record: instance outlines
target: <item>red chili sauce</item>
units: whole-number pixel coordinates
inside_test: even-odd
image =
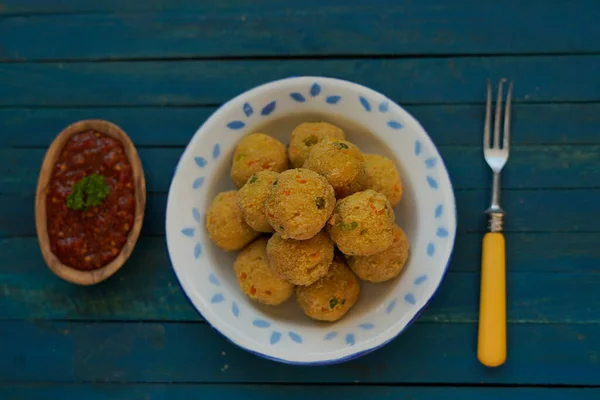
[[[135,190],[133,182],[133,171],[122,145],[119,141],[100,133],[87,131],[72,136],[64,147],[53,169],[46,200],[47,210],[47,223],[51,250],[63,264],[82,270],[92,270],[104,266],[113,260],[121,250],[133,225],[135,210]],[[71,192],[73,185],[85,177],[94,173],[104,176],[105,182],[110,187],[110,192],[101,205],[77,211],[67,207],[67,197]]]

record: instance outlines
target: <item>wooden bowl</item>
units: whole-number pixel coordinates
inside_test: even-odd
[[[42,166],[37,186],[35,206],[36,230],[42,254],[47,264],[54,274],[69,282],[81,285],[90,285],[98,283],[106,279],[119,270],[131,254],[141,231],[146,200],[146,185],[142,165],[137,152],[132,142],[126,133],[117,126],[107,121],[97,120],[83,120],[75,123],[65,128],[55,139],[47,151]],[[46,204],[47,190],[52,174],[53,168],[64,146],[72,136],[88,130],[93,130],[113,138],[121,142],[128,160],[132,167],[135,190],[135,210],[134,223],[126,242],[115,259],[101,268],[93,270],[79,270],[63,264],[51,250],[47,227]]]

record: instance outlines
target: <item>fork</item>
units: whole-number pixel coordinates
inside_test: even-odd
[[[500,184],[501,172],[509,157],[510,129],[510,116],[513,84],[510,82],[506,101],[503,126],[503,143],[500,147],[500,131],[503,96],[503,85],[507,80],[504,78],[499,81],[494,124],[493,144],[490,139],[491,131],[492,87],[490,81],[487,82],[487,97],[483,147],[485,160],[493,172],[493,179],[491,205],[486,211],[489,216],[489,232],[484,235],[482,246],[482,261],[479,326],[478,333],[478,358],[481,363],[490,367],[502,365],[506,359],[506,279],[505,256],[505,241],[502,233],[503,227],[504,210],[500,207]]]

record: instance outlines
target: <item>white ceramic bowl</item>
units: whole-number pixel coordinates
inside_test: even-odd
[[[244,93],[223,105],[197,131],[181,157],[169,191],[166,219],[166,233],[169,254],[176,274],[185,292],[195,307],[212,326],[234,343],[255,354],[285,363],[318,365],[345,361],[372,351],[393,339],[417,317],[427,304],[442,281],[449,263],[455,239],[456,221],[455,200],[449,176],[438,151],[420,124],[402,108],[381,94],[360,85],[341,80],[319,77],[294,77],[265,84]],[[389,282],[377,284],[362,283],[360,299],[346,316],[336,323],[316,322],[305,316],[293,298],[280,307],[264,306],[250,300],[240,290],[232,267],[236,254],[223,252],[210,242],[204,225],[205,211],[218,192],[235,189],[228,175],[234,146],[243,135],[259,131],[273,135],[285,144],[289,142],[290,132],[296,124],[310,120],[322,120],[334,123],[343,128],[349,139],[365,152],[382,154],[394,159],[401,174],[405,190],[403,199],[396,209],[397,222],[406,232],[412,245],[409,261],[399,277]]]

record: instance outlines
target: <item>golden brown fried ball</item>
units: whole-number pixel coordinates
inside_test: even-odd
[[[260,234],[252,229],[244,220],[241,211],[236,203],[236,195],[237,191],[226,191],[218,194],[212,202],[207,212],[206,225],[211,240],[222,249],[226,251],[240,250]]]
[[[399,203],[403,194],[403,187],[400,175],[393,161],[386,157],[374,154],[365,154],[365,169],[366,173],[365,188],[371,189],[383,194],[387,197],[393,207]]]
[[[276,231],[281,234],[283,238],[288,239],[304,240],[309,239],[318,233],[324,226],[332,212],[335,205],[335,197],[333,189],[324,177],[312,171],[305,169],[291,169],[281,173],[273,183],[270,193],[265,204],[265,209],[267,220]]]
[[[295,168],[301,168],[308,157],[314,145],[320,142],[324,137],[331,137],[339,139],[345,139],[345,133],[339,128],[331,124],[323,122],[307,122],[299,125],[292,131],[288,153],[291,165]]]
[[[234,263],[234,268],[237,279],[241,289],[246,295],[252,299],[268,305],[276,305],[280,304],[289,298],[293,292],[294,286],[290,283],[274,275],[269,266],[266,250],[267,238],[259,238],[248,246],[239,254]]]
[[[336,321],[343,317],[356,302],[359,296],[360,290],[359,282],[350,269],[342,262],[334,260],[331,265],[326,275],[321,278],[310,286],[298,286],[296,289],[296,298],[299,305],[308,316],[314,319],[322,321]]]
[[[284,145],[272,137],[261,133],[255,133],[242,138],[238,143],[233,155],[233,161],[230,173],[232,179],[239,189],[248,181],[248,180],[254,173],[264,170],[271,170],[277,172],[281,172],[288,168],[288,164],[287,153]]]
[[[243,187],[237,192],[237,203],[247,224],[255,230],[259,232],[273,232],[273,229],[266,219],[265,210],[265,202],[270,192],[272,184],[280,173],[268,170],[258,172],[251,176]]]
[[[270,267],[276,275],[296,285],[310,285],[326,274],[333,259],[334,253],[334,246],[329,236],[325,231],[321,231],[310,239],[301,241],[292,239],[283,239],[279,233],[275,233],[269,240],[267,247],[267,254],[269,259]]]
[[[334,189],[337,197],[342,198],[354,193],[363,189],[365,174],[365,164],[363,155],[357,147],[351,143],[344,140],[327,137],[316,144],[311,151],[309,156],[303,167],[312,170],[324,176]]]
[[[405,265],[409,255],[409,243],[408,238],[404,231],[396,225],[394,228],[394,241],[390,247],[379,253],[368,256],[346,256],[347,261],[351,269],[360,279],[376,283],[386,281],[394,278],[399,275]]]
[[[352,195],[338,201],[334,211],[327,225],[327,229],[332,239],[336,244],[341,252],[347,255],[360,255],[365,256],[378,253],[388,248],[394,240],[393,230],[395,217],[393,209],[385,196],[370,189]]]

